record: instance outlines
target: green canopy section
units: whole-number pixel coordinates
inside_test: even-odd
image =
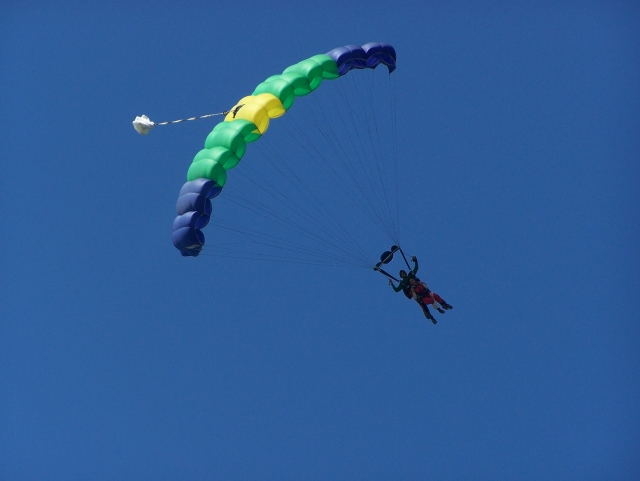
[[[234,167],[240,162],[246,151],[246,144],[255,141],[261,137],[256,124],[241,118],[218,123],[205,140],[204,149],[196,154],[188,171],[186,178],[190,181],[200,178],[210,179],[222,186],[226,181],[226,171]],[[278,98],[286,111],[292,106],[296,97],[308,95],[319,87],[324,79],[331,80],[339,77],[337,64],[329,55],[321,54],[302,61],[285,69],[282,74],[271,76],[257,86],[252,96],[268,93]]]

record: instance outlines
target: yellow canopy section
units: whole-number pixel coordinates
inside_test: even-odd
[[[247,96],[240,100],[229,112],[225,117],[225,121],[228,122],[239,119],[244,119],[251,122],[256,125],[259,133],[264,134],[268,127],[270,119],[282,116],[286,111],[280,100],[274,95],[267,93],[262,93],[255,96]]]

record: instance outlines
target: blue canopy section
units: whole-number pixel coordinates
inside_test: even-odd
[[[387,66],[391,74],[396,68],[396,54],[395,50],[390,44],[371,42],[362,46],[350,45],[336,48],[327,53],[337,64],[339,76],[342,76],[352,69],[376,68],[381,63]]]
[[[185,183],[182,188],[176,206],[176,212],[178,216],[174,219],[172,240],[175,247],[179,249],[182,255],[195,257],[199,255],[205,242],[205,237],[201,230],[208,224],[212,210],[211,199],[220,194],[222,187],[212,180],[201,178]]]

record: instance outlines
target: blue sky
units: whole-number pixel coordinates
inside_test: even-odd
[[[506,2],[473,3],[353,2],[286,3],[124,2],[112,7],[11,1],[0,7],[1,202],[3,214],[0,254],[0,479],[26,480],[385,479],[632,479],[640,473],[639,285],[640,9],[632,2],[545,2],[533,7]],[[157,122],[223,110],[250,93],[259,82],[296,62],[341,45],[389,41],[398,51],[398,69],[393,75],[396,98],[402,244],[407,254],[419,257],[421,277],[455,307],[432,326],[413,303],[392,292],[383,277],[371,271],[219,257],[182,258],[170,242],[177,195],[189,165],[216,121],[205,120],[156,129],[143,139],[132,129],[131,120],[144,112]],[[387,248],[372,233],[359,234],[366,249],[376,254]],[[277,146],[284,135],[276,119],[263,140]],[[250,144],[244,163],[260,166],[260,146]],[[215,225],[206,227],[207,242],[216,241]],[[337,210],[334,215],[349,224],[351,214]],[[299,162],[301,172],[312,177],[311,165]]]

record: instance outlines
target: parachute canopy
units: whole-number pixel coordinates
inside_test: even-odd
[[[396,68],[396,52],[391,45],[384,43],[369,43],[362,46],[350,45],[336,48],[325,54],[315,55],[287,68],[280,74],[271,76],[256,86],[252,94],[241,99],[225,113],[224,121],[216,125],[204,142],[204,148],[195,155],[187,173],[187,181],[181,189],[176,208],[177,215],[173,225],[173,243],[183,256],[199,256],[206,241],[202,230],[208,223],[212,210],[211,199],[220,194],[227,180],[227,171],[237,166],[246,152],[247,144],[257,141],[267,132],[271,120],[282,116],[293,107],[297,98],[311,94],[320,87],[323,81],[338,79],[354,69],[374,69],[381,65],[386,66],[391,74]],[[146,116],[136,118],[134,125],[140,134],[145,134],[154,126]],[[381,262],[388,263],[393,257],[393,252],[387,251],[381,258]]]

